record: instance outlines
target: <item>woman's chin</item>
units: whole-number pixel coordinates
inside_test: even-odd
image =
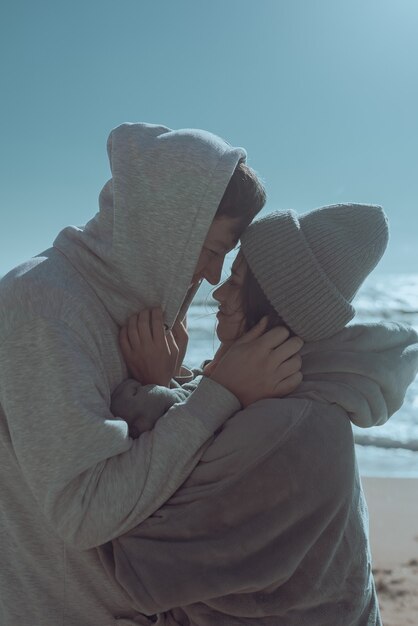
[[[216,332],[218,339],[222,344],[231,340],[223,326],[222,322],[218,322],[216,329]]]
[[[221,343],[223,342],[222,335],[222,328],[220,328],[220,324],[219,321],[216,327],[216,334],[218,338],[218,339]]]
[[[243,333],[237,332],[237,328],[225,328],[220,320],[218,322],[216,329],[216,333],[219,340],[222,344],[231,344],[239,338]]]

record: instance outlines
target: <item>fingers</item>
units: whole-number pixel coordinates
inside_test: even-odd
[[[143,384],[159,384],[167,386],[173,375],[179,356],[179,349],[171,330],[166,337],[163,321],[163,313],[160,307],[152,309],[146,309],[137,314],[130,317],[127,321],[126,326],[122,327],[119,334],[120,347],[130,374]]]
[[[139,336],[140,342],[146,345],[152,342],[151,323],[151,310],[146,309],[137,314],[137,332]]]
[[[182,322],[178,320],[177,320],[173,326],[172,330],[174,337],[178,343],[177,339],[181,340],[184,339],[188,338],[188,334],[186,326],[184,325],[184,321]]]
[[[128,342],[129,340],[130,347],[132,351],[138,350],[140,345],[140,339],[138,329],[137,315],[132,315],[128,320],[126,328],[127,336]]]
[[[238,339],[235,343],[235,345],[244,343],[248,343],[248,342],[258,338],[263,334],[267,326],[268,318],[265,316],[247,332]]]
[[[152,337],[156,345],[162,347],[165,343],[165,336],[163,320],[163,314],[161,308],[156,308],[151,310],[151,321]]]
[[[285,379],[300,371],[302,363],[302,359],[300,354],[296,354],[282,363],[281,363],[277,371],[278,375],[280,379]]]
[[[172,328],[174,329],[176,327],[182,327],[187,330],[187,313],[182,320],[178,317],[177,317],[174,323]]]
[[[276,389],[275,397],[283,397],[295,391],[302,381],[303,377],[301,371],[293,374],[279,383]]]
[[[169,349],[170,354],[179,352],[178,351],[178,346],[173,335],[172,331],[168,331],[166,335],[165,336]]]
[[[304,344],[303,340],[298,337],[294,336],[285,341],[276,347],[272,349],[271,355],[277,363],[282,363],[294,355],[299,352]]]
[[[146,345],[152,342],[160,346],[165,345],[165,338],[163,320],[163,314],[161,308],[156,308],[152,309],[146,309],[130,317],[121,335],[126,345],[128,341],[130,348],[134,351],[140,348],[141,343]]]
[[[268,350],[273,350],[275,349],[288,339],[290,333],[288,329],[284,326],[276,326],[263,334],[257,342],[260,348]]]
[[[168,331],[165,337],[167,344],[170,356],[170,360],[172,364],[173,374],[177,368],[177,364],[179,353],[179,349],[173,335],[171,331]]]

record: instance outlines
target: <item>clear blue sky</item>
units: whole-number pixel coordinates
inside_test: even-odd
[[[0,275],[27,258],[49,247],[58,231],[67,224],[83,224],[97,211],[97,195],[109,175],[105,141],[111,128],[125,121],[146,121],[175,127],[200,127],[219,134],[233,144],[246,147],[251,165],[264,177],[269,197],[268,210],[293,208],[302,212],[322,205],[345,201],[380,203],[385,207],[391,221],[391,243],[379,271],[418,272],[418,1],[412,0],[74,0],[3,0],[0,11],[1,115]]]

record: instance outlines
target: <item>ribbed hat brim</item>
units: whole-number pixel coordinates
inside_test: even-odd
[[[342,296],[324,273],[307,243],[299,224],[297,215],[293,210],[274,213],[251,224],[241,238],[241,249],[251,269],[261,286],[265,294],[278,313],[294,332],[306,341],[315,341],[332,335],[346,325],[355,316],[355,310]]]

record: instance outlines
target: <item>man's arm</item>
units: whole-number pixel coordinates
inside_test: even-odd
[[[147,518],[171,496],[190,473],[200,458],[202,447],[225,420],[241,407],[236,397],[221,385],[205,377],[187,400],[170,408],[152,430],[133,440],[129,437],[126,422],[115,420],[110,410],[110,393],[104,372],[75,332],[64,323],[45,319],[37,319],[18,328],[0,347],[0,402],[7,419],[12,445],[20,466],[35,499],[49,521],[65,541],[80,549],[92,548],[126,532]]]

